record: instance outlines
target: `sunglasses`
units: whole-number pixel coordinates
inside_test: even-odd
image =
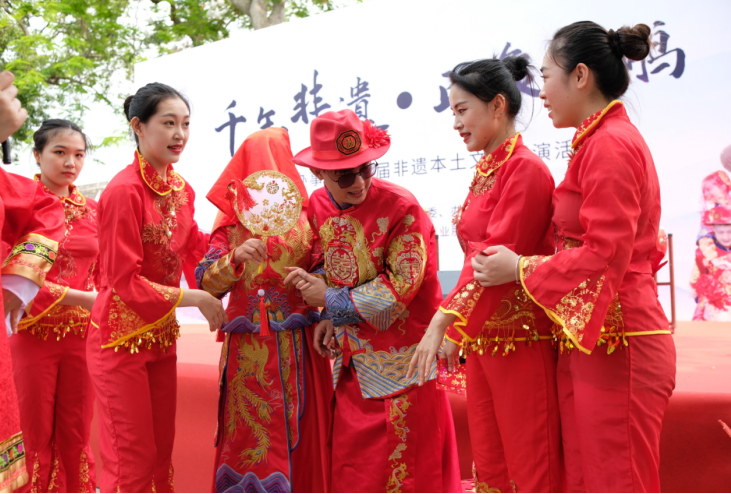
[[[360,175],[365,181],[375,175],[378,164],[376,161],[371,161],[364,166],[359,172],[343,174],[336,178],[330,177],[333,180],[338,183],[339,187],[344,189],[352,186],[355,181],[357,176]]]

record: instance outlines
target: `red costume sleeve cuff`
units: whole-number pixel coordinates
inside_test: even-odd
[[[439,310],[444,314],[448,314],[455,315],[459,319],[451,325],[449,329],[448,334],[456,332],[461,335],[462,339],[469,341],[474,341],[463,329],[467,323],[467,319],[460,313],[456,311],[444,308],[440,306]]]
[[[51,268],[57,256],[58,243],[54,241],[37,234],[30,234],[24,236],[19,239],[19,243],[13,247],[12,251],[6,260],[1,270],[1,274],[12,274],[22,276],[32,281],[42,288],[45,281],[46,275]]]

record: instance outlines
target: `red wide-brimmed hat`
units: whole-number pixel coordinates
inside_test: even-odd
[[[307,167],[325,170],[335,170],[355,168],[363,164],[381,157],[387,152],[390,146],[390,137],[386,131],[379,129],[369,120],[360,120],[352,110],[347,109],[336,112],[328,112],[324,113],[313,120],[310,129],[310,138],[311,146],[299,152],[293,159],[296,164]]]

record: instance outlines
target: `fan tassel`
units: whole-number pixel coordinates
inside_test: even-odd
[[[265,300],[266,293],[262,288],[258,292],[260,299],[260,336],[270,336],[269,326],[268,313]]]

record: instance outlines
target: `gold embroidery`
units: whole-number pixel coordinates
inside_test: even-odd
[[[289,423],[295,410],[288,405],[293,403],[293,395],[297,391],[292,389],[292,384],[289,380],[292,371],[291,367],[292,357],[291,334],[288,332],[279,332],[277,335],[280,345],[280,367],[282,375],[282,383],[284,384],[286,417]],[[290,443],[290,447],[294,447],[296,440],[294,436],[294,432],[290,426],[288,433]]]
[[[88,460],[87,459],[86,451],[82,450],[80,458],[79,467],[79,485],[80,493],[89,493],[90,481]]]
[[[398,462],[402,458],[402,454],[407,448],[407,437],[409,430],[405,423],[408,409],[411,405],[409,402],[406,393],[390,399],[391,403],[389,418],[399,442],[394,450],[389,457],[391,464],[392,471],[386,486],[386,491],[390,493],[400,493],[404,480],[408,475],[406,462]]]
[[[617,293],[609,306],[601,332],[600,338],[597,342],[597,347],[607,343],[607,354],[611,354],[619,347],[629,345],[625,336],[625,330],[619,294]]]
[[[492,190],[496,181],[497,173],[490,174],[489,176],[484,176],[478,173],[476,173],[472,183],[470,187],[472,194],[477,197],[481,195],[488,191]]]
[[[243,334],[240,340],[237,357],[239,369],[229,384],[229,388],[227,412],[227,435],[233,440],[236,434],[238,420],[242,420],[250,432],[251,436],[255,437],[257,442],[255,447],[244,449],[239,455],[241,465],[245,467],[252,466],[266,460],[271,443],[268,430],[260,421],[268,425],[271,421],[271,414],[273,410],[270,404],[250,389],[247,383],[248,379],[253,378],[259,386],[266,390],[272,385],[266,369],[269,353],[267,345],[260,342],[250,334]],[[255,411],[258,419],[253,416]]]
[[[155,198],[153,206],[160,217],[160,224],[148,223],[143,226],[141,236],[143,243],[151,243],[158,246],[157,254],[161,262],[160,271],[165,274],[164,283],[171,283],[176,281],[181,267],[181,261],[172,246],[172,238],[173,232],[178,225],[176,213],[188,202],[188,197],[185,191],[178,192],[173,190],[171,194]]]
[[[459,290],[448,304],[444,307],[447,311],[459,313],[462,317],[461,319],[468,320],[481,295],[485,289],[475,281],[471,281]]]
[[[57,488],[56,483],[60,468],[57,448],[56,449],[55,443],[53,447],[52,458],[53,456],[51,474],[49,483],[48,488],[48,492],[52,492],[54,488]]]
[[[518,141],[520,133],[507,139],[497,148],[490,154],[481,158],[476,167],[475,174],[470,189],[472,193],[475,197],[479,196],[492,189],[495,183],[498,169],[506,162],[510,159]]]
[[[475,351],[482,355],[491,348],[493,358],[502,347],[502,356],[507,356],[509,352],[516,350],[515,342],[525,342],[526,346],[532,346],[533,342],[542,339],[552,339],[549,336],[540,337],[535,325],[535,312],[538,308],[521,287],[503,298],[497,310],[484,324],[480,334],[474,341],[463,338],[460,350],[460,357],[466,357]],[[516,337],[516,331],[525,330],[525,337]]]
[[[171,463],[169,469],[168,483],[169,483],[170,490],[171,492],[175,492],[174,487],[174,470],[172,462]]]
[[[150,163],[141,154],[138,149],[136,150],[142,177],[145,182],[153,191],[162,196],[166,195],[173,191],[179,191],[183,189],[185,185],[184,181],[173,169],[172,165],[168,164],[166,171],[167,182],[161,177]]]
[[[591,130],[595,128],[607,112],[616,105],[623,105],[623,101],[615,100],[602,110],[590,116],[578,127],[573,138],[571,148],[576,149],[578,144],[586,137]]]
[[[180,327],[177,321],[174,309],[179,302],[182,291],[178,289],[156,284],[145,280],[162,295],[170,297],[172,292],[177,294],[177,299],[171,301],[173,305],[171,311],[164,317],[152,324],[147,324],[135,311],[125,304],[114,289],[109,314],[109,325],[112,329],[109,342],[102,348],[115,347],[116,352],[121,346],[127,349],[132,353],[138,353],[141,346],[150,349],[153,343],[158,343],[161,349],[165,349],[174,343],[179,336]]]
[[[253,234],[270,237],[283,235],[297,223],[301,215],[303,199],[295,183],[287,176],[279,172],[271,170],[262,170],[252,174],[243,181],[243,185],[249,189],[256,191],[261,191],[265,189],[267,194],[274,195],[279,193],[280,187],[276,182],[282,182],[281,195],[270,199],[275,202],[268,208],[269,200],[261,201],[264,207],[259,210],[258,206],[248,212],[240,211],[236,197],[237,191],[234,184],[229,185],[228,189],[233,196],[232,204],[236,215],[241,223]],[[250,194],[257,197],[255,192]],[[261,194],[257,198],[261,199]]]
[[[307,218],[301,217],[300,221],[291,229],[280,237],[272,237],[267,243],[269,257],[267,261],[270,268],[279,276],[275,279],[267,279],[268,274],[259,271],[259,266],[253,262],[245,262],[244,271],[239,279],[244,281],[244,290],[249,292],[264,284],[275,284],[284,280],[288,273],[285,268],[292,266],[300,266],[309,259],[310,249],[314,235]],[[229,227],[228,235],[229,249],[231,253],[238,247],[255,236],[240,224]],[[274,242],[275,238],[280,240]]]
[[[236,274],[236,269],[233,264],[234,251],[231,251],[223,257],[212,263],[207,267],[201,281],[201,288],[216,297],[220,297],[230,290],[233,285],[241,279],[241,276]]]
[[[13,274],[22,276],[36,283],[39,287],[43,287],[47,273],[51,268],[57,257],[58,243],[36,234],[29,234],[18,239],[18,243],[13,247],[12,251],[4,261],[2,268],[2,274]]]
[[[40,473],[40,463],[37,451],[34,455],[34,461],[33,472],[31,482],[31,493],[38,493],[41,488],[39,483]]]
[[[347,215],[332,217],[327,219],[320,229],[321,243],[325,260],[325,271],[328,277],[328,283],[330,287],[353,286],[358,286],[375,278],[378,274],[375,264],[371,259],[369,244],[366,238],[362,224],[356,219]]]
[[[371,244],[375,242],[375,236],[381,236],[387,233],[389,220],[387,217],[377,218],[377,224],[379,228],[379,232],[372,232]]]
[[[394,288],[401,297],[408,298],[413,292],[419,288],[424,278],[427,261],[427,253],[425,243],[421,234],[415,233],[409,233],[396,237],[387,247],[387,263],[391,271],[390,279]]]
[[[605,276],[603,274],[596,283],[592,284],[590,279],[585,281],[562,298],[555,308],[555,312],[563,322],[565,327],[576,339],[580,344],[583,338],[583,331],[590,320],[596,303],[604,283]]]
[[[19,322],[18,331],[25,331],[45,341],[50,333],[55,333],[57,342],[72,332],[84,339],[87,325],[90,319],[90,312],[79,306],[55,305],[46,313],[39,318],[27,319],[23,319]]]

